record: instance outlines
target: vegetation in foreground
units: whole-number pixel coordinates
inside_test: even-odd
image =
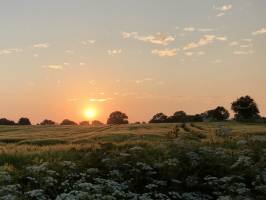
[[[187,123],[185,124],[158,124],[107,126],[95,128],[71,126],[31,127],[1,127],[0,132],[1,149],[0,154],[0,199],[24,199],[41,200],[52,199],[60,200],[115,199],[183,199],[187,200],[202,199],[217,199],[221,200],[236,199],[265,199],[266,193],[266,126],[253,124],[223,123]]]

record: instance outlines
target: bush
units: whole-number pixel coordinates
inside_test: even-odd
[[[62,121],[60,125],[77,125],[77,123],[68,119],[66,119]]]
[[[18,124],[19,125],[31,125],[31,123],[29,119],[24,117],[23,117],[19,119]]]
[[[45,120],[40,123],[40,125],[55,125],[56,123],[54,121],[45,119]]]
[[[83,121],[78,124],[81,126],[89,126],[90,125],[89,121]]]
[[[6,119],[7,118],[1,118],[0,121],[0,125],[15,125],[16,123],[14,121]]]

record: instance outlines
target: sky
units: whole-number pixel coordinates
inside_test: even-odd
[[[250,95],[256,100],[262,115],[266,115],[266,94],[265,90],[266,80],[266,0],[99,0],[6,0],[0,2],[0,91],[1,97],[0,116],[16,120],[24,116],[29,117],[34,124],[46,118],[59,122],[66,118],[78,121],[87,119],[83,112],[93,109],[96,114],[93,118],[105,122],[110,112],[118,110],[125,112],[131,121],[148,121],[154,114],[161,112],[170,115],[179,110],[183,110],[189,114],[201,113],[221,105],[230,110],[232,101],[243,95]]]

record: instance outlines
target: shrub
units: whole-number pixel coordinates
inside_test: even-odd
[[[19,119],[18,124],[19,125],[31,125],[31,123],[29,119],[24,117],[23,117]]]
[[[64,119],[61,123],[60,125],[77,125],[77,123],[68,119]]]

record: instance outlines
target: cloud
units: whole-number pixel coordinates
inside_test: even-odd
[[[83,44],[85,46],[91,45],[96,43],[96,41],[94,40],[84,40],[86,41],[82,41],[81,44]]]
[[[70,54],[74,54],[75,53],[74,50],[66,50],[65,53]]]
[[[222,12],[228,11],[232,9],[234,7],[230,4],[226,5],[221,6],[223,7],[215,8],[218,10]]]
[[[224,5],[221,7],[216,7],[218,8],[214,7],[214,9],[215,9],[219,11],[221,12],[217,14],[217,17],[221,17],[225,15],[225,13],[232,9],[234,7],[230,4],[226,4],[228,5]]]
[[[100,103],[108,101],[113,100],[113,98],[90,98],[89,101],[92,102],[99,102]]]
[[[249,51],[234,51],[233,54],[238,55],[246,55],[253,54],[253,51],[251,50]]]
[[[229,42],[229,46],[236,46],[240,43],[236,42],[238,41],[234,41],[230,43]]]
[[[193,27],[187,27],[183,29],[184,31],[189,32],[194,32],[196,29]]]
[[[221,41],[225,41],[228,39],[225,37],[218,37],[214,35],[205,35],[197,42],[193,42],[188,44],[184,47],[183,48],[184,51],[200,47],[205,46],[212,43],[216,40]]]
[[[196,29],[200,32],[210,32],[214,30],[210,28],[198,28],[200,29]]]
[[[185,55],[188,56],[193,56],[194,54],[194,52],[185,52]]]
[[[46,65],[42,67],[45,68],[52,70],[63,70],[64,68],[64,66],[62,65]]]
[[[141,36],[136,32],[123,32],[122,35],[124,39],[132,38],[140,41],[148,43],[161,45],[166,46],[172,42],[176,41],[175,40],[175,38],[173,36],[161,33],[157,33],[152,35]]]
[[[161,50],[155,49],[151,51],[152,54],[157,55],[160,57],[172,57],[177,55],[177,53],[178,49],[174,48],[175,49],[167,49]]]
[[[221,17],[225,15],[225,13],[219,13],[215,16],[220,17]]]
[[[245,42],[252,42],[253,40],[249,38],[247,38],[242,40]]]
[[[113,50],[109,50],[107,51],[108,55],[112,56],[121,54],[122,53],[122,49],[111,49]]]
[[[15,53],[21,52],[24,50],[17,48],[12,48],[10,49],[6,49],[0,50],[0,55],[12,54]]]
[[[48,43],[37,43],[39,44],[35,44],[34,43],[33,48],[46,48],[50,47],[50,44]]]
[[[156,79],[149,77],[147,77],[143,79],[130,81],[131,82],[135,82],[133,83],[140,84],[146,82],[154,81]]]
[[[259,30],[253,32],[252,35],[257,36],[255,35],[259,35],[266,34],[266,28],[263,28]]]
[[[87,63],[80,62],[79,65],[81,66],[85,66],[86,64]]]

